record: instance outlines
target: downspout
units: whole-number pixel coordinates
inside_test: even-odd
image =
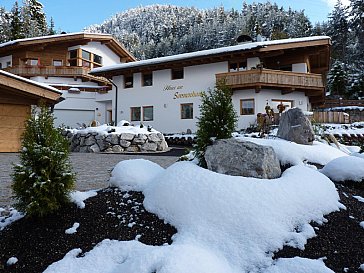
[[[107,79],[115,88],[115,122],[114,124],[116,127],[117,123],[117,113],[118,97],[118,88],[116,84],[111,79],[107,78]]]

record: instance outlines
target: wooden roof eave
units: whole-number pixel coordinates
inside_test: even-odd
[[[41,86],[35,85],[32,84],[26,81],[21,81],[20,79],[9,77],[4,75],[0,75],[0,88],[4,88],[21,91],[24,94],[31,97],[37,97],[40,99],[44,99],[52,102],[57,103],[60,98],[62,94],[60,92],[56,92]]]

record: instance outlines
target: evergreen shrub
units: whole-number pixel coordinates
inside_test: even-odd
[[[237,120],[237,115],[234,109],[231,96],[232,96],[232,90],[222,81],[217,83],[214,89],[202,94],[202,102],[200,106],[200,116],[197,123],[198,129],[196,133],[197,140],[196,143],[196,157],[198,158],[200,166],[205,168],[207,167],[206,162],[204,157],[207,146],[212,144],[212,141],[216,139],[224,139],[231,138],[234,131]]]
[[[13,179],[12,188],[17,202],[16,207],[30,216],[34,216],[41,217],[54,212],[64,205],[69,202],[69,192],[73,189],[74,185],[75,175],[72,170],[69,160],[68,142],[61,134],[60,130],[53,127],[54,118],[49,108],[43,105],[38,114],[34,109],[31,116],[27,121],[25,131],[22,138],[22,148],[20,152],[20,164],[14,165],[12,177]]]

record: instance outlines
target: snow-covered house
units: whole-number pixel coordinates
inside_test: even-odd
[[[256,113],[264,113],[267,102],[277,113],[277,105],[283,103],[287,108],[298,107],[305,111],[323,102],[324,96],[326,74],[329,68],[330,50],[331,40],[326,36],[313,37],[257,42],[250,42],[233,46],[127,63],[94,69],[90,74],[111,79],[115,85],[114,90],[118,93],[116,105],[118,120],[127,119],[134,123],[140,122],[152,126],[165,133],[172,133],[185,132],[189,129],[195,132],[201,97],[201,93],[215,87],[216,81],[224,79],[233,90],[232,101],[239,116],[238,128],[245,128],[256,121]]]
[[[31,38],[16,40],[0,44],[0,69],[28,78],[35,81],[48,84],[62,91],[65,100],[55,106],[56,125],[63,124],[76,127],[78,122],[88,124],[93,120],[103,123],[113,121],[112,107],[113,95],[110,91],[112,85],[107,79],[87,74],[90,70],[94,68],[132,61],[136,60],[123,46],[110,35],[106,34],[78,33],[65,34]]]
[[[25,121],[29,118],[32,105],[38,105],[41,101],[46,104],[52,106],[60,101],[62,93],[53,87],[43,84],[0,70],[0,152],[18,152],[21,146],[21,136],[24,131],[25,125]]]

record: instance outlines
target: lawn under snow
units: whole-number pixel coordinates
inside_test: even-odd
[[[323,222],[324,215],[343,207],[339,202],[339,197],[333,183],[325,176],[317,171],[302,165],[289,168],[277,179],[270,180],[223,175],[201,168],[190,162],[178,162],[165,170],[146,160],[138,161],[124,161],[118,164],[112,174],[112,183],[128,190],[133,189],[142,190],[145,196],[144,205],[148,211],[155,213],[160,217],[177,228],[178,233],[174,235],[172,245],[156,246],[148,246],[136,241],[117,241],[105,240],[84,256],[78,257],[82,250],[78,249],[72,250],[60,261],[53,264],[47,268],[46,273],[91,273],[95,272],[112,273],[132,272],[145,273],[155,272],[162,273],[185,273],[189,272],[208,273],[266,272],[271,273],[322,273],[331,272],[322,261],[299,258],[272,260],[272,253],[287,244],[303,249],[307,239],[315,235],[314,229],[308,224],[312,221]]]

